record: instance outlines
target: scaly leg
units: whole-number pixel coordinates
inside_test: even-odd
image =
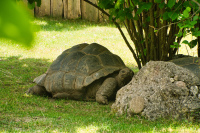
[[[116,90],[117,82],[115,78],[107,78],[103,83],[102,85],[99,89],[96,94],[96,101],[101,104],[108,104],[108,98],[110,98]]]

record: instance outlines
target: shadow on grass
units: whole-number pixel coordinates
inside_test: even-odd
[[[99,23],[97,22],[91,22],[84,20],[80,19],[70,20],[63,19],[59,19],[48,17],[40,17],[35,19],[37,20],[35,21],[40,21],[40,23],[36,24],[41,27],[41,30],[48,31],[64,31],[62,30],[69,31],[75,31],[80,30],[94,26],[109,26],[115,28],[115,26],[110,22]]]
[[[31,83],[34,77],[38,76],[46,71],[49,66],[50,66],[51,62],[50,62],[46,59],[45,59],[25,58],[25,59],[20,56],[13,56],[9,57],[0,57],[0,66],[1,76],[0,74],[1,79],[1,83],[5,86],[10,85],[5,81],[10,80],[10,83],[16,84],[17,83],[23,84],[27,84]]]
[[[46,59],[22,58],[22,60],[20,56],[13,56],[11,57],[0,57],[0,116],[0,131],[15,132],[83,132],[168,132],[172,130],[181,129],[185,128],[197,130],[199,125],[198,123],[193,123],[182,121],[164,120],[164,119],[153,122],[144,119],[136,116],[133,118],[128,118],[125,116],[117,117],[111,113],[111,108],[112,102],[108,105],[100,105],[95,102],[76,101],[68,100],[57,100],[45,97],[33,96],[27,96],[23,94],[29,87],[33,86],[32,80],[36,77],[45,72],[51,63]]]

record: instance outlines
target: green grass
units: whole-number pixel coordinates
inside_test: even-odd
[[[56,20],[48,18],[41,18],[34,21],[35,24],[41,26],[41,30],[37,32],[35,41],[33,42],[34,46],[30,49],[25,49],[15,42],[3,39],[0,40],[1,47],[0,48],[0,132],[82,132],[151,132],[200,132],[199,123],[194,123],[186,121],[178,121],[161,119],[154,122],[146,120],[137,116],[132,118],[128,118],[125,116],[118,117],[110,113],[112,102],[108,105],[100,105],[95,102],[76,101],[68,100],[57,100],[49,98],[36,96],[28,96],[24,95],[25,91],[30,87],[33,86],[32,80],[36,77],[45,72],[55,58],[64,50],[74,45],[85,42],[89,43],[96,42],[105,46],[114,53],[119,55],[124,60],[125,64],[135,71],[137,71],[136,65],[121,36],[115,26],[109,24],[100,24],[88,22],[80,20],[72,21],[74,20]]]

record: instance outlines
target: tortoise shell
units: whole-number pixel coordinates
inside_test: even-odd
[[[195,74],[196,74],[196,77],[197,75],[200,80],[200,58],[198,57],[183,57],[185,58],[180,58],[171,60],[171,62],[175,63],[175,64],[185,68],[189,70]]]
[[[88,44],[84,43],[72,47],[72,48],[66,50],[60,55],[57,58],[52,64],[49,68],[46,73],[45,80],[42,86],[44,86],[48,92],[50,92],[55,93],[68,91],[72,89],[82,90],[85,87],[89,85],[95,81],[103,77],[105,77],[109,75],[126,67],[124,63],[119,56],[116,55],[111,53],[108,49],[96,43]]]

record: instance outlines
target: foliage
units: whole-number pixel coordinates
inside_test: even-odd
[[[6,38],[14,40],[22,43],[26,46],[30,46],[33,39],[33,28],[30,22],[30,15],[26,13],[27,11],[21,6],[15,2],[11,0],[0,0],[0,37],[2,38]]]
[[[35,7],[35,3],[37,3],[38,8],[41,4],[41,0],[28,0],[29,6],[30,8],[34,8]]]
[[[88,0],[83,0],[91,4],[99,9],[104,13],[109,16],[110,20],[114,22],[118,28],[120,30],[120,28],[117,21],[120,20],[125,26],[134,45],[135,51],[131,45],[127,40],[123,33],[120,31],[125,41],[127,45],[131,51],[140,69],[141,68],[141,64],[144,65],[150,60],[167,60],[172,59],[179,47],[181,42],[182,38],[189,34],[191,34],[197,38],[191,42],[185,41],[182,42],[189,45],[192,48],[197,45],[199,39],[200,33],[199,29],[200,27],[199,22],[200,0],[98,0],[98,5],[93,4]],[[105,10],[109,10],[109,14],[106,13]]]

